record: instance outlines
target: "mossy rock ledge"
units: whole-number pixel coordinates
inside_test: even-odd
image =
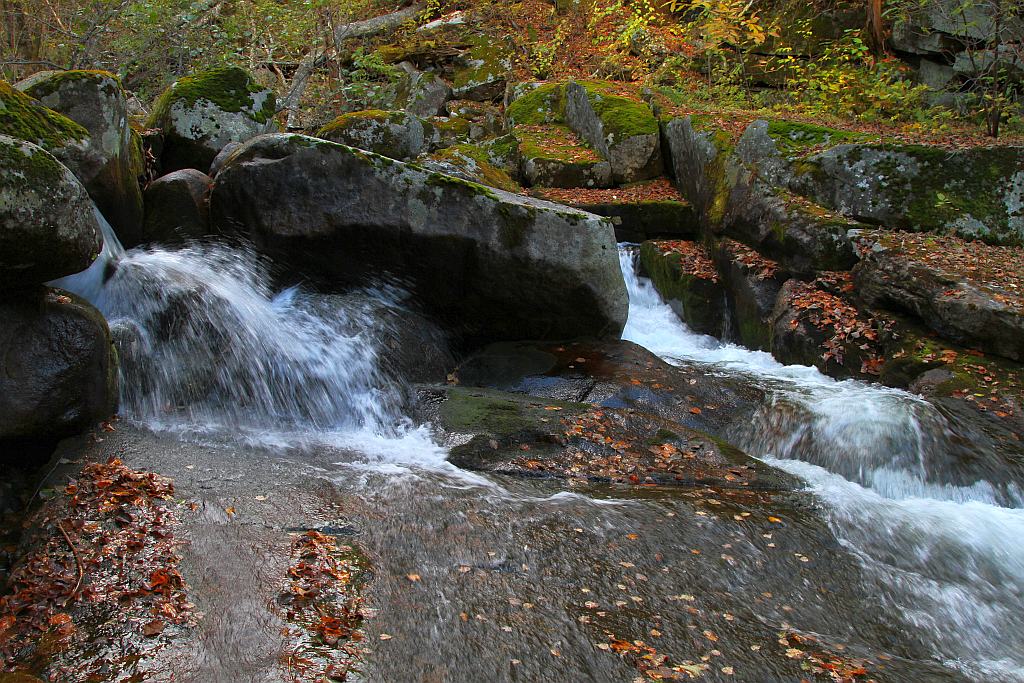
[[[88,268],[102,247],[100,230],[93,205],[85,189],[72,172],[47,151],[32,143],[0,135],[0,282],[5,288],[28,289],[47,281],[75,273]]]
[[[513,194],[337,144],[305,136],[277,134],[257,137],[235,151],[217,177],[211,197],[211,215],[215,229],[239,231],[286,264],[324,283],[345,285],[389,272],[400,276],[410,285],[418,301],[441,318],[468,343],[524,338],[557,339],[581,336],[613,337],[621,333],[628,307],[625,285],[619,265],[613,227],[606,219],[558,205]]]
[[[42,72],[18,83],[16,87],[51,109],[67,117],[89,131],[87,145],[72,168],[124,244],[131,246],[140,242],[143,207],[139,179],[145,172],[139,135],[129,125],[127,97],[117,76],[105,71],[74,70],[59,72]]]
[[[165,136],[161,158],[163,171],[168,172],[185,168],[207,171],[219,151],[230,142],[241,142],[277,128],[273,119],[276,103],[274,92],[262,87],[245,71],[236,67],[224,67],[194,74],[180,79],[169,87],[157,100],[147,122],[147,127],[160,129]]]

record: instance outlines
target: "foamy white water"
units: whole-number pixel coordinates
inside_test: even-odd
[[[824,512],[835,535],[862,560],[872,590],[931,648],[937,660],[968,675],[989,681],[1024,681],[1024,512],[1020,488],[1015,484],[999,486],[981,479],[968,485],[939,484],[928,475],[949,452],[950,429],[944,417],[922,399],[907,393],[855,381],[837,382],[806,366],[784,366],[768,355],[691,332],[662,300],[649,280],[636,275],[635,251],[623,246],[619,254],[630,297],[629,317],[623,337],[648,348],[671,363],[690,362],[706,364],[708,372],[740,375],[765,387],[770,398],[739,438],[748,452],[805,479],[826,506]]]
[[[441,465],[446,452],[432,441],[429,430],[415,427],[400,411],[404,396],[401,382],[382,371],[379,346],[388,332],[381,320],[381,311],[399,305],[400,292],[391,288],[366,289],[343,296],[316,294],[297,287],[274,291],[266,264],[250,249],[195,243],[175,249],[160,248],[124,250],[101,216],[105,239],[104,252],[88,270],[52,283],[88,298],[106,317],[119,350],[121,365],[121,414],[153,429],[213,441],[221,440],[290,449],[324,444],[358,450],[369,457]]]

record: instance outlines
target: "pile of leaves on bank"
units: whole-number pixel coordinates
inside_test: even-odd
[[[0,647],[4,670],[28,670],[37,675],[59,668],[63,680],[143,680],[145,658],[163,646],[171,633],[193,623],[193,605],[189,603],[178,567],[180,559],[174,533],[178,522],[169,502],[174,492],[172,481],[155,474],[132,470],[115,458],[107,462],[86,465],[78,479],[66,484],[61,498],[46,506],[27,522],[33,526],[31,548],[14,569],[0,604]],[[136,634],[138,638],[123,638],[124,634]]]
[[[363,556],[351,545],[339,544],[333,536],[311,530],[295,537],[292,543],[292,559],[288,572],[288,581],[278,600],[290,625],[285,634],[292,645],[282,656],[281,663],[286,672],[297,680],[319,680],[346,681],[362,656],[365,637],[361,627],[367,612],[359,593],[366,580],[368,564]]]

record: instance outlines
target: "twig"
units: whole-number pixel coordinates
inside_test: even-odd
[[[71,549],[75,560],[78,575],[76,584],[71,592],[65,602],[65,607],[75,598],[81,586],[84,576],[84,567],[78,551],[67,532],[64,528],[62,523],[58,521],[57,526],[63,535],[67,543]]]

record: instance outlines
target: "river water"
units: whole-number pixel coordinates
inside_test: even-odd
[[[374,681],[568,680],[631,681],[640,675],[633,656],[620,656],[601,647],[615,638],[642,642],[672,663],[696,667],[704,680],[799,680],[802,670],[779,636],[791,632],[829,644],[827,650],[870,661],[878,680],[1024,680],[1024,512],[1016,485],[945,477],[956,431],[943,414],[916,396],[855,381],[835,382],[811,368],[780,365],[769,356],[692,333],[636,272],[632,249],[622,247],[621,261],[631,300],[625,336],[671,362],[699,363],[710,374],[722,374],[765,387],[769,399],[735,437],[739,447],[806,480],[810,494],[739,498],[726,492],[612,488],[474,475],[447,465],[443,448],[401,414],[406,389],[381,363],[384,311],[402,311],[402,292],[382,285],[339,296],[272,287],[271,266],[244,247],[211,244],[121,252],[109,239],[106,254],[89,272],[56,283],[90,298],[111,324],[123,363],[122,412],[127,419],[173,437],[279,452],[333,487],[360,531],[359,541],[375,563],[371,599],[379,610],[368,629],[391,636],[368,655],[363,676]],[[228,668],[206,673],[196,680],[233,680]]]

